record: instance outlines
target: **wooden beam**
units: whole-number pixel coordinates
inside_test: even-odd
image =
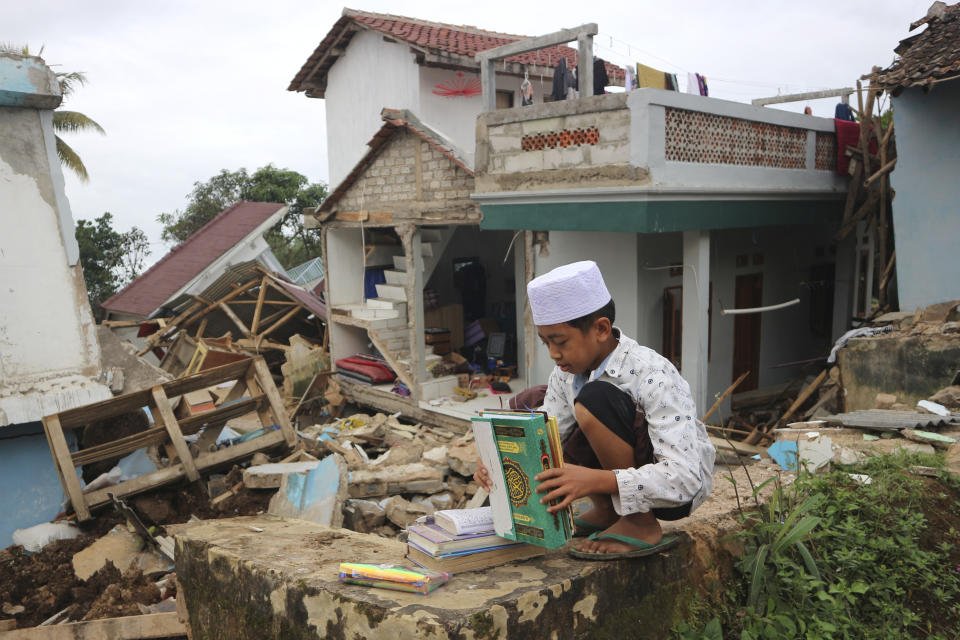
[[[151,388],[151,393],[158,412],[154,417],[155,422],[158,416],[169,435],[170,439],[180,458],[188,479],[192,482],[199,480],[199,474],[188,446],[184,439],[180,426],[174,414],[168,398],[164,392],[163,386],[159,385]]]
[[[291,309],[271,326],[256,337],[257,340],[264,338],[284,324],[292,318],[303,309],[302,305]]]
[[[90,515],[71,455],[61,427],[59,416],[55,414],[43,418],[44,429],[51,447],[55,462],[58,468],[69,498],[79,521],[90,519]]]
[[[722,403],[749,375],[750,371],[744,373],[725,390],[718,398],[712,407],[705,413],[701,419],[704,422],[717,410]]]
[[[244,336],[251,336],[250,330],[244,324],[230,307],[224,302],[220,302],[218,305],[221,310],[232,320]]]
[[[261,281],[259,277],[238,287],[224,297],[209,303],[200,311],[183,322],[183,328],[189,327],[205,315],[217,307],[222,303],[228,302],[241,295]]]
[[[298,437],[288,417],[282,398],[277,390],[265,361],[258,357],[252,362],[257,375],[257,380],[266,396],[287,443],[291,447],[295,445]]]
[[[561,30],[541,36],[519,40],[511,43],[483,51],[474,56],[475,60],[482,62],[486,60],[493,61],[522,54],[557,45],[562,45],[577,40],[581,35],[594,36],[598,34],[598,23],[587,23],[577,27]]]
[[[261,280],[260,288],[253,317],[251,324],[251,333],[256,334],[260,321],[262,309],[267,289],[267,283],[269,279],[266,275]]]
[[[883,165],[864,182],[864,187],[868,188],[872,184],[880,178],[890,172],[895,166],[897,162],[897,158],[894,159]]]
[[[9,631],[2,634],[3,640],[134,640],[177,637],[187,635],[187,627],[180,621],[176,612],[166,612],[95,620],[80,622],[43,626]]]
[[[785,424],[787,421],[817,389],[821,385],[828,375],[828,370],[824,369],[798,396],[797,398],[783,415],[776,421],[778,426]]]

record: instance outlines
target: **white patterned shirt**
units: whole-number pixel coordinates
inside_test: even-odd
[[[612,496],[613,507],[619,515],[648,512],[655,508],[677,507],[692,501],[692,509],[697,508],[709,494],[713,485],[713,471],[716,452],[697,413],[688,384],[670,361],[615,329],[615,335],[619,333],[619,344],[605,362],[605,369],[591,372],[590,381],[599,380],[611,383],[630,395],[645,413],[656,463],[637,468],[615,470],[619,493]],[[576,423],[574,408],[574,374],[555,367],[549,378],[543,410],[557,419],[561,437],[566,440]]]

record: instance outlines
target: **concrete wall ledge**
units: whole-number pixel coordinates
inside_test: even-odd
[[[478,118],[487,126],[495,126],[524,121],[621,109],[627,108],[628,93],[615,93],[540,104],[517,107],[482,113]]]
[[[428,596],[341,584],[337,580],[339,562],[403,563],[404,543],[301,521],[257,516],[194,523],[176,527],[176,570],[194,639],[219,640],[329,638],[401,639],[422,638],[477,640],[498,638],[549,639],[643,637],[666,637],[682,598],[691,596],[690,582],[703,582],[704,567],[699,564],[690,538],[672,552],[639,560],[604,562],[577,561],[559,549],[537,559],[454,576],[450,582]]]

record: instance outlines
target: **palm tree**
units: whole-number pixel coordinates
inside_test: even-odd
[[[93,130],[105,136],[105,130],[96,122],[80,112],[63,110],[58,109],[53,112],[53,126],[56,131],[62,133],[72,133]],[[56,148],[61,164],[71,170],[85,183],[89,180],[87,169],[77,153],[58,135],[55,135]],[[60,87],[64,103],[77,87],[86,85],[87,79],[83,72],[55,72]],[[0,53],[10,53],[18,55],[30,56],[29,45],[14,45],[10,43],[0,43]],[[43,46],[37,54],[42,54]]]

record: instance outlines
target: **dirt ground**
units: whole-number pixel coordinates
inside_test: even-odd
[[[124,525],[125,520],[108,507],[96,513],[92,521],[79,525],[84,534],[76,539],[52,542],[36,553],[27,553],[21,546],[12,546],[0,551],[0,605],[23,606],[25,611],[17,615],[0,614],[0,619],[16,618],[18,628],[36,626],[69,606],[66,617],[73,621],[89,620],[142,614],[139,605],[153,605],[174,592],[162,593],[151,578],[146,577],[138,568],[115,567],[110,563],[85,581],[76,577],[71,561],[73,556],[118,525]],[[242,489],[233,497],[212,508],[206,487],[200,483],[175,485],[128,499],[147,526],[158,525],[157,534],[165,534],[164,525],[184,523],[194,516],[201,519],[217,519],[265,512],[273,491]],[[235,467],[224,480],[231,487],[241,480],[242,471]]]

